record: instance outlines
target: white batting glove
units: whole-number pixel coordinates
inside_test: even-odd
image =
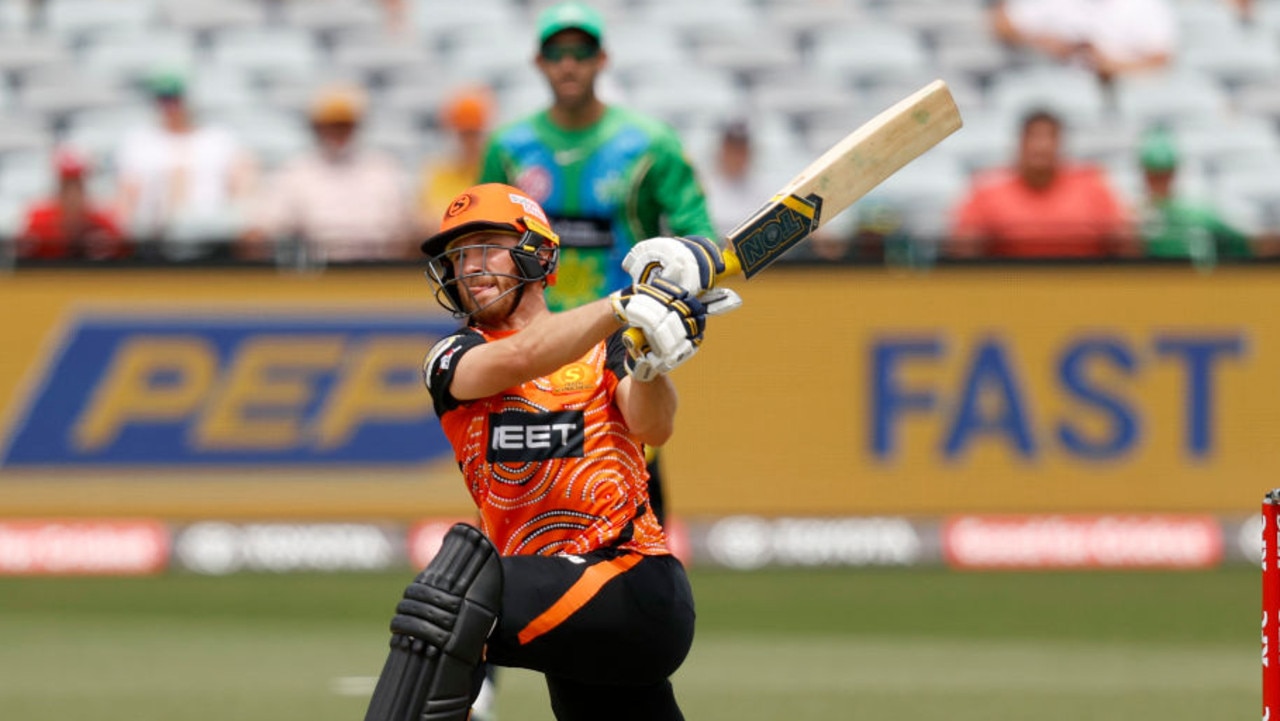
[[[641,340],[628,346],[632,357],[638,360],[650,352],[655,356],[659,365],[668,370],[690,359],[702,341],[707,311],[706,306],[697,298],[662,278],[653,278],[652,282],[617,291],[610,296],[616,317],[642,334]]]
[[[652,381],[661,375],[668,373],[681,363],[690,359],[693,354],[686,355],[680,362],[673,365],[665,362],[651,351],[642,354],[637,357],[629,355],[626,360],[629,375],[637,381],[646,383]],[[695,346],[694,353],[698,350]]]
[[[644,284],[659,276],[696,296],[713,287],[717,275],[726,271],[721,249],[712,240],[699,236],[681,237],[659,237],[647,239],[633,246],[622,262],[623,269],[631,275],[634,285]]]

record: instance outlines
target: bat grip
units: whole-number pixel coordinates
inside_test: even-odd
[[[630,327],[623,332],[622,340],[628,353],[633,359],[637,359],[645,353],[648,347],[647,340],[640,328]],[[742,273],[741,262],[733,248],[726,248],[721,251],[725,266],[725,270],[715,276],[716,281]]]

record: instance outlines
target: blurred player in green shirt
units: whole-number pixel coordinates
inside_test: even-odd
[[[596,94],[596,80],[606,64],[603,18],[595,9],[577,2],[565,2],[545,9],[537,19],[539,49],[535,64],[548,82],[553,98],[551,107],[498,128],[491,137],[478,183],[501,182],[517,186],[543,205],[561,239],[559,279],[547,297],[550,307],[557,311],[581,305],[630,282],[620,263],[633,244],[658,235],[715,237],[703,191],[673,129],[665,123],[633,111],[604,103]]]
[[[1210,265],[1220,258],[1247,258],[1253,256],[1248,234],[1228,224],[1213,207],[1176,196],[1173,188],[1179,161],[1178,152],[1172,135],[1167,130],[1157,129],[1147,133],[1140,142],[1139,155],[1146,190],[1139,231],[1142,237],[1145,256],[1157,258],[1185,258],[1202,265]]]

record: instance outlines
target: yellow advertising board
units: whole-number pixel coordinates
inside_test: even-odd
[[[1004,512],[1252,511],[1264,490],[1280,483],[1280,319],[1280,273],[1268,267],[1220,269],[1208,275],[1181,268],[946,268],[919,275],[873,269],[778,269],[741,284],[745,308],[710,322],[703,352],[673,375],[682,393],[677,435],[664,454],[671,506],[682,515]],[[175,518],[402,517],[469,513],[469,502],[420,380],[420,362],[430,344],[457,324],[435,305],[415,268],[401,267],[290,274],[263,269],[24,271],[0,279],[0,300],[8,310],[0,340],[0,515],[144,514]]]
[[[1203,275],[1182,267],[944,269],[917,276],[880,272],[783,270],[743,285],[745,307],[736,315],[714,320],[701,356],[677,372],[683,396],[677,439],[670,448],[674,506],[683,510],[776,513],[897,513],[1188,510],[1248,513],[1280,478],[1280,282],[1271,268],[1225,269]]]

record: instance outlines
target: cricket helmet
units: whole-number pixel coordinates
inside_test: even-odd
[[[429,258],[427,276],[437,288],[436,299],[456,315],[465,316],[459,292],[456,257],[457,251],[449,247],[453,242],[472,234],[485,231],[507,233],[519,237],[516,245],[508,249],[518,273],[517,278],[525,283],[541,281],[548,285],[555,285],[560,241],[539,204],[518,188],[500,183],[490,183],[471,187],[454,198],[446,210],[439,231],[421,243],[421,250]]]

